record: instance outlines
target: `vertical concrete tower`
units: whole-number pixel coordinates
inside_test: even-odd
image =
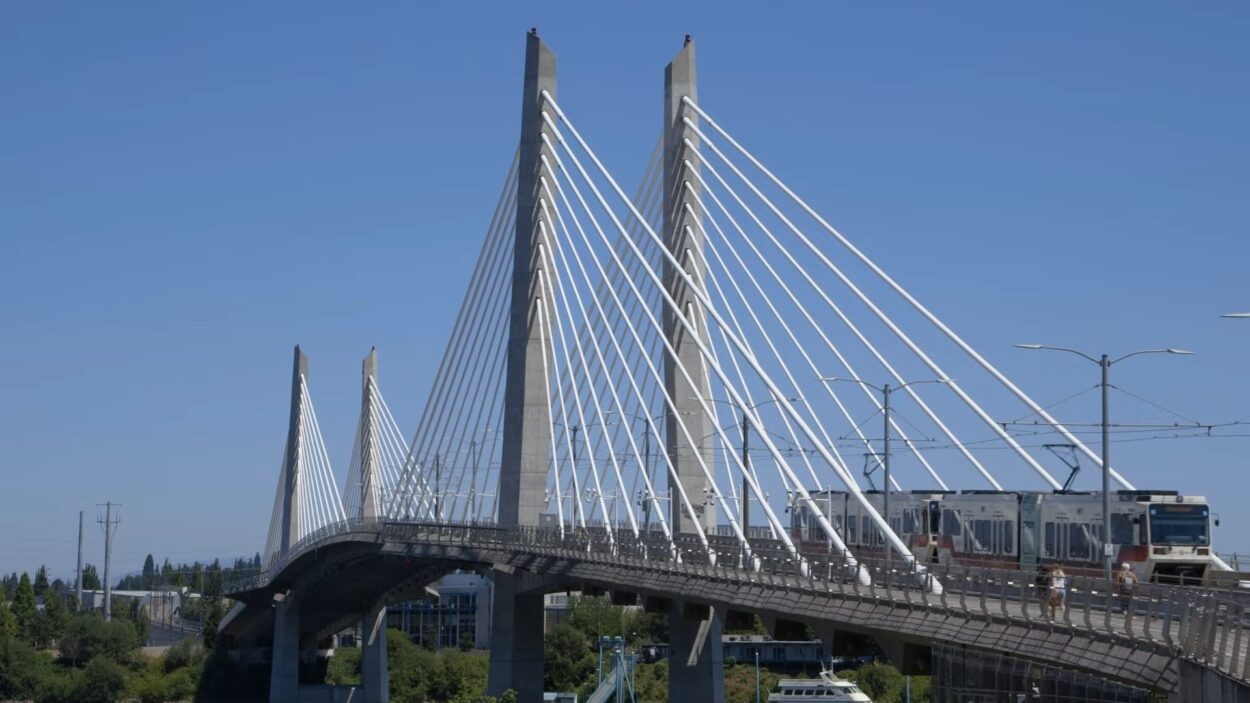
[[[299,454],[302,439],[301,434],[303,409],[302,404],[302,388],[308,376],[308,359],[297,344],[294,349],[294,359],[289,426],[282,473],[283,493],[283,508],[281,528],[280,554],[286,554],[293,543],[298,522],[298,502],[296,495],[298,486]]]
[[[686,182],[698,193],[699,182],[687,173],[685,161],[697,172],[701,165],[697,151],[688,150],[684,142],[688,139],[697,146],[699,137],[683,123],[683,116],[697,121],[696,112],[683,108],[682,97],[697,101],[695,43],[687,36],[683,49],[665,69],[663,161],[664,167],[664,215],[663,236],[667,247],[695,282],[702,287],[706,264],[702,254],[701,209],[685,188]],[[698,462],[699,455],[710,468],[712,460],[709,419],[694,396],[709,397],[704,361],[697,345],[674,311],[666,305],[662,311],[665,332],[677,355],[676,361],[670,354],[665,357],[665,385],[678,411],[666,408],[666,448],[676,470],[677,475],[705,530],[715,526],[715,511],[711,506],[707,479]],[[700,338],[706,343],[708,338],[705,315],[697,296],[677,274],[671,262],[665,260],[664,284],[687,318],[692,320]],[[670,504],[671,522],[676,532],[693,533],[695,529],[674,490]],[[686,425],[696,442],[692,445],[678,426],[679,419]],[[678,361],[689,371],[693,385],[677,370]]]
[[[382,473],[379,429],[376,424],[379,412],[375,405],[378,401],[376,395],[377,387],[377,355],[376,348],[372,348],[362,363],[362,390],[360,454],[361,468],[361,517],[368,519],[375,519],[383,515],[382,496]]]
[[[538,243],[541,156],[547,151],[541,136],[548,131],[541,117],[544,109],[542,91],[556,95],[556,57],[533,30],[527,36],[518,175],[518,186],[505,395],[504,431],[499,484],[499,522],[502,526],[537,525],[539,515],[544,509],[551,432],[547,393],[548,379],[544,376],[542,350],[548,341],[537,316],[540,294],[537,270],[542,267]]]
[[[554,142],[554,137],[541,118],[544,110],[554,118],[554,110],[544,105],[543,91],[556,96],[556,59],[535,30],[530,30],[526,42],[511,303],[505,395],[504,432],[499,487],[499,522],[501,526],[536,526],[544,509],[551,433],[547,386],[542,357],[544,345],[550,343],[536,313],[541,302],[538,271],[541,267],[539,235],[541,156],[548,151],[541,138],[545,132]],[[519,703],[541,703],[543,696],[543,599],[541,591],[526,590],[522,580],[506,568],[493,571],[494,591],[488,694],[499,697],[509,688],[517,692]]]

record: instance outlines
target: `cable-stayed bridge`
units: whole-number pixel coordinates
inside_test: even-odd
[[[872,635],[900,662],[938,640],[1008,652],[1082,669],[1191,700],[1196,686],[1237,696],[1250,674],[1250,640],[1241,599],[1214,591],[1144,583],[1126,607],[1095,569],[1068,579],[1069,607],[1049,618],[1033,572],[990,560],[978,567],[919,557],[887,502],[906,489],[1061,490],[1037,446],[1027,446],[990,414],[1006,406],[1035,417],[1096,466],[1099,456],[825,219],[734,136],[698,98],[694,46],[689,40],[665,71],[664,127],[639,187],[627,193],[557,97],[555,56],[533,31],[527,37],[520,140],[438,371],[415,431],[405,432],[381,394],[374,351],[364,361],[360,418],[345,481],[341,489],[312,404],[306,355],[296,348],[288,435],[260,575],[236,588],[237,605],[222,628],[228,642],[242,649],[272,643],[271,701],[298,700],[300,651],[347,625],[363,621],[365,700],[386,700],[385,605],[421,594],[425,586],[456,567],[487,570],[495,583],[489,690],[515,689],[526,702],[542,699],[543,593],[573,589],[611,592],[614,599],[670,613],[670,699],[722,700],[720,634],[724,621],[752,611],[768,620],[809,624],[828,641],[836,630]],[[923,444],[936,441],[949,448],[950,461],[936,461]],[[1002,449],[990,460],[978,449],[986,436]],[[906,402],[907,415],[890,412],[891,391]],[[1082,536],[1099,555],[1106,540],[1096,533]],[[829,508],[835,491],[847,508],[839,517]],[[1108,470],[1120,487],[1134,489],[1122,471]],[[984,541],[1004,548],[1005,531]]]

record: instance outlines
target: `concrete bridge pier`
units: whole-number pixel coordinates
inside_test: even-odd
[[[487,694],[499,698],[510,688],[516,692],[518,703],[542,703],[544,688],[544,606],[542,590],[526,590],[520,576],[496,571],[493,576],[494,590],[490,656]]]
[[[298,605],[293,597],[289,593],[275,604],[275,613],[269,698],[270,703],[291,703],[298,700],[299,680],[300,628]]]
[[[362,636],[362,660],[361,667],[363,691],[363,703],[389,703],[389,678],[387,654],[386,602],[380,601],[364,615],[361,628]]]
[[[709,606],[697,603],[674,601],[670,607],[669,700],[684,703],[721,703],[724,699],[722,628],[724,614]]]

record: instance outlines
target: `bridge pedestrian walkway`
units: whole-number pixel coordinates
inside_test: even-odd
[[[400,557],[420,563],[445,562],[449,568],[477,563],[528,571],[555,579],[566,589],[592,583],[607,589],[701,602],[720,610],[742,610],[844,629],[884,634],[921,645],[942,641],[1034,658],[1165,691],[1177,689],[1179,662],[1186,661],[1243,684],[1250,681],[1250,624],[1244,600],[1224,591],[1141,583],[1131,598],[1132,618],[1117,610],[1120,604],[1101,578],[1069,576],[1068,607],[1048,618],[1033,572],[939,565],[912,567],[901,561],[849,560],[835,554],[805,554],[802,563],[779,555],[762,539],[748,560],[737,545],[681,545],[674,551],[663,537],[612,538],[601,528],[562,534],[557,530],[356,519],[322,529],[296,545],[275,569],[233,586],[237,594],[266,590],[288,566],[307,554],[330,565],[336,544],[355,545],[352,558],[359,561],[359,546],[368,545],[381,558]]]

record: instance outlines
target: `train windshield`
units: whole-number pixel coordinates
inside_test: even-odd
[[[1151,505],[1150,510],[1150,527],[1151,543],[1158,545],[1192,545],[1205,546],[1209,544],[1208,520],[1209,512],[1208,506],[1195,504],[1167,504],[1165,505]]]

